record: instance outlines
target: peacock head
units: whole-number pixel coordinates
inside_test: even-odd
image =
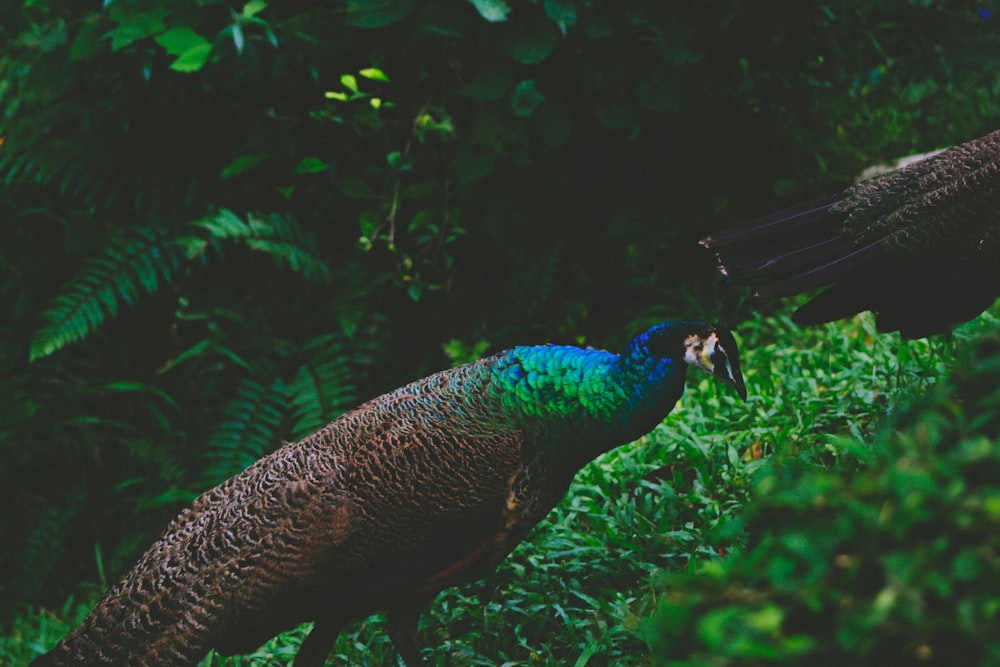
[[[667,322],[655,326],[639,336],[634,343],[639,343],[653,356],[668,359],[682,359],[689,365],[700,369],[733,386],[743,400],[747,400],[747,391],[740,367],[737,344],[731,332],[724,328],[714,324],[699,322]]]

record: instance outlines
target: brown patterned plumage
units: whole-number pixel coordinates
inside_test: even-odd
[[[286,445],[205,494],[183,511],[85,620],[35,665],[194,665],[212,647],[224,654],[249,652],[279,632],[305,621],[316,621],[295,660],[297,666],[322,665],[345,622],[384,609],[393,642],[408,665],[421,663],[414,639],[420,608],[442,588],[478,578],[492,570],[564,494],[577,470],[600,453],[644,434],[666,415],[682,393],[688,363],[708,370],[746,394],[731,334],[700,323],[661,324],[635,338],[624,355],[563,346],[520,347],[424,378],[366,403],[302,441]]]
[[[1000,130],[893,171],[859,183],[838,196],[788,210],[703,239],[701,244],[717,252],[721,270],[735,282],[752,286],[758,296],[787,296],[826,286],[825,290],[797,311],[794,318],[802,324],[814,324],[846,317],[868,309],[877,314],[878,329],[914,338],[941,332],[953,324],[972,318],[991,305],[1000,293]]]

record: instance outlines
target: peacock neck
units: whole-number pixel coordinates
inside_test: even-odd
[[[535,433],[542,446],[551,447],[558,454],[585,462],[607,450],[638,438],[651,430],[671,409],[683,391],[686,364],[680,360],[651,358],[645,350],[631,347],[624,356],[598,350],[559,346],[517,347],[503,354],[493,367],[505,411]]]

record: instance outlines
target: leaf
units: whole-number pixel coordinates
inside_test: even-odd
[[[347,0],[346,7],[346,20],[349,25],[362,28],[381,28],[397,22],[408,16],[414,9],[417,0]]]
[[[161,34],[155,38],[156,43],[164,47],[170,55],[179,56],[195,48],[211,42],[187,26],[169,30]]]
[[[531,65],[541,63],[554,51],[559,41],[559,33],[554,30],[551,23],[539,17],[523,23],[511,24],[511,30],[501,39],[501,47],[513,59],[523,64]]]
[[[335,333],[317,336],[306,344],[300,354],[303,362],[286,388],[287,403],[291,406],[293,419],[292,438],[302,438],[316,431],[356,404],[358,399],[355,379],[366,376],[374,362],[383,356],[385,327],[378,326],[381,318],[366,317],[364,303],[357,299],[351,299],[340,307],[341,330]]]
[[[501,113],[495,108],[482,107],[473,117],[469,138],[474,143],[490,147],[495,153],[509,157],[523,152],[528,139],[526,129],[522,123],[511,123],[508,114]]]
[[[77,34],[71,45],[69,54],[71,62],[76,62],[93,59],[103,50],[104,45],[99,25],[96,21],[88,21],[81,28]]]
[[[442,349],[445,355],[447,356],[452,367],[471,362],[481,358],[490,347],[490,342],[487,340],[478,340],[472,344],[468,344],[458,338],[453,338],[442,344]]]
[[[487,70],[470,83],[459,89],[458,93],[479,101],[489,101],[501,99],[514,85],[514,75],[508,67],[501,67]]]
[[[371,67],[369,68],[365,68],[359,71],[359,75],[370,80],[385,82],[389,82],[389,77],[380,69]]]
[[[182,247],[162,231],[152,227],[136,228],[109,241],[102,254],[87,261],[83,268],[62,291],[53,304],[43,315],[49,323],[36,333],[31,344],[30,359],[36,360],[49,355],[70,344],[79,341],[98,328],[107,320],[116,317],[121,304],[134,305],[143,293],[152,294],[165,282],[169,282],[185,258]]]
[[[163,21],[169,14],[169,9],[159,8],[150,10],[138,9],[140,3],[132,1],[120,0],[111,4],[108,9],[108,17],[118,25],[108,33],[112,39],[112,50],[117,51],[137,41],[164,31],[166,26]]]
[[[320,159],[315,157],[307,157],[300,161],[294,170],[294,174],[312,174],[325,171],[330,167],[327,163]]]
[[[215,241],[230,241],[244,244],[247,248],[270,255],[278,266],[286,267],[308,279],[327,281],[331,278],[329,268],[321,257],[315,239],[301,228],[291,216],[273,214],[265,217],[251,214],[244,220],[231,211],[223,209],[217,214],[192,223],[194,227],[204,231]]]
[[[405,155],[405,157],[401,151],[392,151],[386,155],[386,160],[389,167],[396,171],[407,171],[413,168],[413,160],[409,155]]]
[[[414,133],[422,143],[426,139],[428,135],[435,134],[449,139],[454,136],[456,132],[454,123],[446,111],[442,109],[434,109],[433,112],[426,112],[421,114],[415,119],[414,126]]]
[[[269,154],[260,153],[240,156],[233,160],[220,174],[221,178],[226,179],[233,178],[244,172],[251,170],[261,162],[271,156]]]
[[[634,118],[635,110],[633,106],[621,104],[612,104],[614,105],[600,106],[595,109],[595,113],[601,124],[610,129],[615,130],[629,130],[631,135],[637,135],[641,130]]]
[[[306,248],[295,242],[261,238],[263,239],[252,238],[245,241],[246,247],[270,255],[278,266],[286,267],[308,279],[328,283],[330,276],[329,268],[312,248]]]
[[[537,91],[535,80],[526,80],[518,83],[511,95],[511,105],[515,115],[526,118],[531,116],[537,107],[543,103],[546,98]]]
[[[465,36],[470,20],[470,13],[466,11],[464,6],[453,0],[446,0],[442,2],[430,4],[422,9],[418,18],[417,24],[420,30],[429,34],[443,37],[460,38]]]
[[[407,232],[411,233],[420,230],[429,224],[438,222],[441,218],[441,212],[436,209],[422,209],[414,215],[407,226]]]
[[[242,16],[245,18],[252,18],[262,11],[267,8],[267,3],[263,0],[251,0],[245,4],[242,11]]]
[[[339,334],[321,336],[311,341],[307,349],[307,361],[302,365],[286,388],[287,399],[292,408],[293,417],[292,438],[302,438],[321,428],[351,407],[356,400],[352,369],[353,354]]]
[[[241,25],[238,23],[234,23],[230,28],[234,45],[235,48],[238,54],[242,54],[245,42],[244,34]]]
[[[168,31],[156,37],[155,41],[167,50],[169,54],[178,56],[170,66],[174,71],[191,72],[200,70],[209,59],[212,48],[212,43],[188,27],[180,27]]]
[[[495,167],[496,158],[493,152],[478,148],[469,143],[464,143],[456,152],[450,164],[451,169],[456,173],[461,183],[466,184],[480,180],[491,173]]]
[[[240,472],[248,466],[278,446],[281,441],[281,429],[287,407],[284,386],[279,378],[266,385],[252,377],[246,377],[238,383],[234,398],[222,409],[222,417],[205,446],[205,465],[202,471],[202,480],[207,485],[213,485]]]
[[[355,94],[359,93],[359,90],[356,77],[350,74],[344,74],[340,77],[340,81],[343,86]]]
[[[468,0],[476,9],[483,18],[490,22],[502,22],[507,20],[507,16],[511,10],[509,6],[505,0]]]
[[[170,66],[171,69],[182,72],[194,72],[200,70],[208,60],[210,56],[212,48],[211,44],[206,43],[202,45],[195,47],[178,57]]]
[[[349,408],[354,399],[354,386],[351,382],[351,374],[347,367],[340,364],[340,359],[320,366],[305,365],[301,367],[293,380],[288,387],[289,392],[288,399],[292,405],[294,416],[292,431],[293,438],[305,437],[326,425]]]
[[[568,28],[573,26],[577,20],[577,13],[576,4],[570,0],[545,0],[544,7],[546,14],[559,28],[562,34],[566,35]]]
[[[374,198],[377,194],[366,182],[359,178],[343,178],[336,181],[337,186],[343,194],[349,197],[359,199]]]

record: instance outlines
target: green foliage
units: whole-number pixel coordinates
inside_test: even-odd
[[[6,632],[0,636],[0,657],[5,665],[25,665],[52,646],[60,638],[80,623],[96,602],[97,592],[88,590],[88,599],[78,600],[71,596],[58,609],[16,618]]]
[[[45,314],[48,325],[36,333],[31,346],[31,359],[35,360],[49,355],[71,343],[78,341],[118,314],[120,302],[133,306],[143,293],[152,294],[172,279],[185,261],[200,260],[210,247],[221,248],[221,241],[237,242],[248,248],[271,256],[279,267],[286,267],[308,279],[329,280],[330,270],[318,254],[314,239],[289,218],[275,215],[264,218],[251,214],[245,221],[227,209],[191,224],[203,234],[196,237],[174,237],[158,227],[142,227],[132,230],[128,236],[118,235],[110,241],[100,257],[89,260],[81,271],[63,290]]]
[[[924,392],[949,359],[949,343],[909,343],[873,336],[868,326],[801,331],[726,297],[693,241],[712,228],[838,188],[873,161],[947,145],[994,129],[1000,86],[992,17],[956,4],[900,0],[841,4],[784,0],[762,12],[757,2],[685,3],[552,0],[303,3],[131,0],[92,4],[59,1],[2,4],[0,68],[0,308],[10,316],[0,321],[0,503],[20,509],[0,515],[0,622],[30,604],[58,608],[80,582],[116,578],[188,499],[255,456],[315,429],[361,400],[448,365],[518,343],[571,342],[614,347],[654,319],[701,318],[751,322],[747,371],[759,397],[739,408],[709,385],[648,441],[664,460],[636,470],[635,510],[604,508],[605,498],[631,501],[611,475],[579,491],[589,510],[553,517],[553,543],[539,542],[537,555],[583,545],[540,575],[543,561],[508,576],[518,602],[486,588],[449,592],[432,614],[458,629],[440,637],[461,663],[503,655],[522,663],[642,662],[640,643],[626,632],[644,605],[634,600],[652,566],[677,570],[739,546],[740,537],[716,537],[714,524],[734,522],[750,490],[748,452],[761,451],[854,470],[859,455],[837,447],[827,434],[867,439],[895,398]],[[379,663],[389,656],[376,621],[353,628],[337,648],[351,662]],[[623,512],[615,530],[648,546],[605,550],[607,513]],[[449,595],[477,595],[488,607],[488,634],[474,608]],[[271,645],[283,656],[298,635]],[[607,578],[590,580],[587,563]]]
[[[293,408],[294,421],[291,431],[294,438],[302,438],[316,431],[350,408],[358,397],[352,370],[372,363],[371,354],[374,350],[362,350],[359,354],[337,335],[319,336],[309,342],[303,351],[304,362],[286,388],[286,395]]]
[[[165,282],[169,281],[179,266],[183,257],[181,249],[160,231],[154,228],[140,228],[129,236],[119,235],[109,242],[102,255],[89,261],[81,271],[63,290],[45,314],[48,325],[36,333],[31,346],[31,359],[35,360],[49,355],[61,348],[84,337],[101,326],[104,320],[117,316],[120,301],[133,306],[143,293],[153,293]]]
[[[236,396],[222,410],[223,416],[205,445],[206,464],[203,469],[205,485],[211,486],[238,473],[259,458],[273,450],[279,444],[283,417],[286,412],[284,385],[279,379],[267,386],[246,377],[236,388]]]
[[[996,402],[1000,392],[1000,336],[995,328],[974,341],[948,380],[891,419],[870,444],[848,437],[831,440],[831,447],[864,461],[857,470],[802,465],[787,457],[776,457],[755,479],[754,499],[743,516],[750,540],[744,552],[692,573],[664,574],[658,580],[659,595],[654,614],[643,622],[641,633],[653,649],[653,664],[690,665],[715,664],[943,664],[994,664],[1000,657],[996,631],[998,614],[1000,489],[996,482],[1000,464]]]
[[[315,239],[303,229],[291,217],[272,214],[264,217],[249,213],[245,221],[229,210],[221,210],[216,214],[192,224],[208,233],[206,239],[184,239],[189,258],[200,256],[211,243],[221,241],[237,242],[252,250],[269,255],[279,267],[290,269],[307,279],[328,281],[331,275],[330,270],[319,252]]]

